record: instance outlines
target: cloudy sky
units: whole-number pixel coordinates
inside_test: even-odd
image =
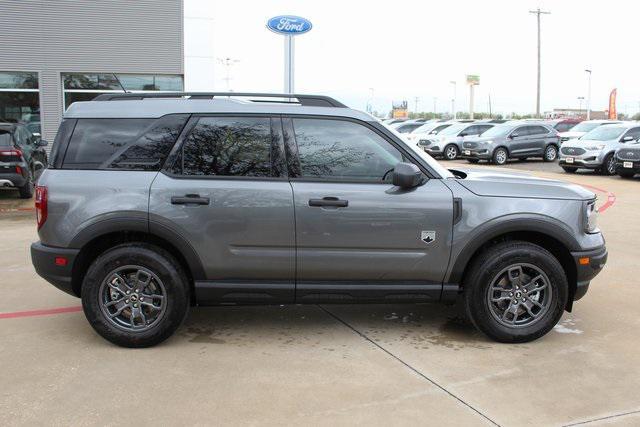
[[[364,109],[373,91],[374,110],[389,111],[392,100],[407,100],[412,111],[418,96],[418,111],[434,111],[450,111],[453,91],[452,80],[457,82],[457,110],[468,111],[468,89],[464,80],[466,74],[478,74],[482,82],[476,90],[476,111],[487,111],[490,96],[494,113],[525,112],[535,111],[536,51],[536,18],[528,11],[539,7],[552,13],[542,17],[542,111],[557,107],[579,107],[579,96],[587,97],[587,76],[583,69],[592,68],[592,109],[606,109],[610,90],[618,88],[618,111],[633,114],[640,110],[640,60],[637,52],[640,12],[640,1],[545,0],[421,1],[295,0],[229,1],[185,0],[185,69],[187,90],[226,90],[228,85],[233,91],[256,91],[279,92],[283,90],[283,38],[266,29],[267,18],[283,14],[301,15],[313,23],[312,32],[296,37],[295,92],[328,94],[355,108]],[[227,69],[221,58],[233,58],[227,81]]]

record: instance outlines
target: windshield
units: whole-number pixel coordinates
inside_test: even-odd
[[[422,159],[439,175],[443,178],[453,178],[454,176],[449,170],[440,165],[440,163],[416,145],[412,144],[406,144],[406,143],[402,145],[418,157]],[[403,141],[403,135],[392,129],[390,131]]]
[[[498,125],[489,129],[482,133],[482,137],[497,137],[504,136],[510,131],[514,128],[510,125]]]
[[[412,133],[427,133],[434,129],[437,125],[437,123],[429,123],[425,124],[422,124],[411,132]]]
[[[466,124],[454,124],[439,132],[439,135],[446,136],[456,135],[470,125]]]
[[[586,140],[605,141],[615,139],[619,137],[627,129],[623,127],[604,126],[600,126],[589,132],[580,138],[582,140]]]
[[[598,122],[591,122],[585,121],[578,124],[570,130],[573,132],[588,132],[598,127],[604,123]]]

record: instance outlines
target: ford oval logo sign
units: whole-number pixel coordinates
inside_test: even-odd
[[[273,17],[267,21],[267,28],[276,33],[293,36],[294,35],[303,34],[311,30],[312,26],[310,21],[302,17],[287,15]]]

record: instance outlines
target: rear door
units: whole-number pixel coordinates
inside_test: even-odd
[[[554,133],[544,126],[536,125],[531,125],[528,132],[529,134],[529,142],[528,146],[531,154],[537,156],[543,156],[546,147],[550,142],[555,142],[556,138]]]
[[[282,130],[279,117],[234,115],[214,116],[204,115],[190,119],[166,166],[153,183],[150,196],[150,227],[152,231],[166,229],[183,238],[195,251],[203,267],[203,277],[195,277],[196,296],[199,303],[244,302],[277,303],[292,302],[294,297],[295,263],[294,213],[292,189],[288,181],[282,145]]]
[[[292,160],[291,183],[294,191],[297,245],[297,281],[296,300],[300,302],[368,300],[384,301],[395,300],[429,301],[439,298],[449,258],[453,213],[452,193],[439,179],[428,179],[424,185],[408,190],[393,186],[391,182],[393,166],[402,161],[412,161],[402,149],[366,123],[348,120],[309,117],[303,118],[284,119],[285,134]]]

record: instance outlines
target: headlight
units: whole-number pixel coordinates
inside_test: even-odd
[[[493,144],[494,142],[493,140],[489,140],[487,141],[483,142],[486,144]]]
[[[588,233],[595,233],[599,231],[597,226],[598,212],[595,206],[595,199],[586,203],[584,211],[585,211],[585,231]]]
[[[584,148],[588,151],[598,151],[602,150],[605,146],[604,144],[599,144],[601,145],[589,146]]]

